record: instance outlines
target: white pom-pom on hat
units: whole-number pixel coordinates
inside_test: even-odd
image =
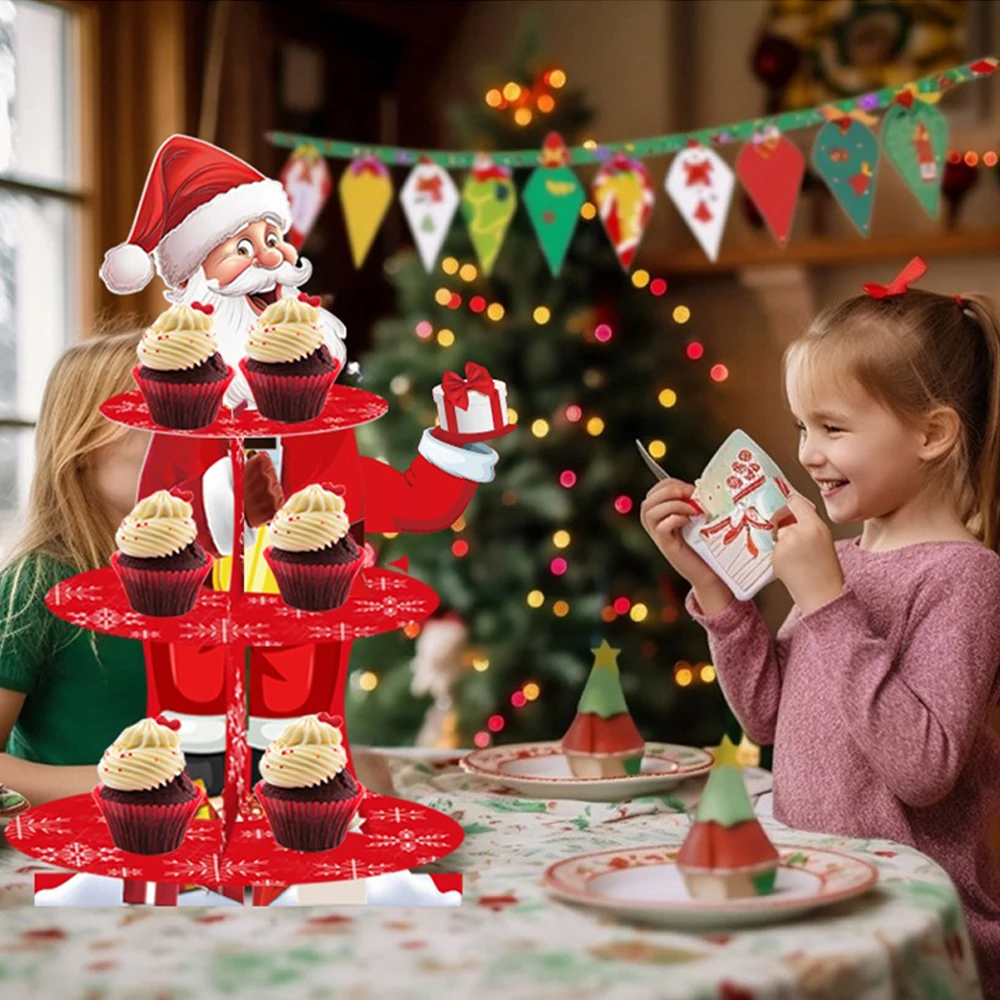
[[[127,294],[140,291],[151,281],[155,273],[152,257],[139,246],[131,243],[123,243],[105,253],[104,261],[99,274],[109,290],[118,294]]]

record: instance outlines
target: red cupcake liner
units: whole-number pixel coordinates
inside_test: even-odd
[[[358,793],[349,799],[338,801],[298,801],[272,798],[264,789],[266,782],[261,779],[253,789],[270,824],[275,841],[281,846],[292,850],[314,852],[331,850],[340,846],[348,832],[351,821],[357,812],[365,793],[363,786],[358,785]]]
[[[272,547],[268,546],[264,552],[264,557],[274,576],[282,598],[286,604],[299,610],[316,611],[328,611],[341,607],[348,599],[352,585],[365,560],[364,550],[360,551],[358,557],[351,562],[338,565],[289,563],[270,558]]]
[[[162,426],[173,429],[196,429],[208,426],[216,420],[224,395],[235,374],[234,370],[227,366],[229,373],[225,380],[210,382],[159,382],[140,376],[141,366],[135,366],[132,373],[135,380],[144,397],[152,419]]]
[[[340,370],[340,363],[334,358],[334,367],[329,373],[305,376],[264,373],[248,369],[245,357],[238,363],[250,387],[259,412],[265,418],[282,422],[294,423],[307,421],[318,417],[323,410],[329,390]]]
[[[104,799],[100,794],[103,786],[99,784],[92,789],[92,795],[107,822],[113,843],[122,850],[144,855],[157,855],[173,852],[181,846],[191,820],[207,798],[205,790],[196,785],[197,795],[186,802],[163,804],[132,804]]]
[[[205,579],[210,571],[214,560],[212,556],[205,552],[206,562],[203,567],[187,570],[163,570],[136,568],[125,566],[120,563],[120,552],[114,552],[110,561],[122,583],[128,601],[133,610],[141,614],[159,617],[170,617],[186,614],[194,608]]]

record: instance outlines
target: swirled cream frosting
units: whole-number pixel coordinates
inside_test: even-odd
[[[269,537],[274,547],[291,552],[304,552],[319,551],[342,539],[349,531],[350,523],[345,511],[345,503],[341,496],[317,484],[311,485],[293,494],[274,516],[269,527]]]
[[[163,371],[175,371],[191,369],[204,363],[218,351],[218,343],[210,316],[186,305],[173,305],[158,316],[152,325],[146,329],[137,348],[137,354],[142,364],[151,369]]]
[[[289,724],[266,750],[260,764],[261,777],[269,784],[286,788],[305,788],[317,786],[337,776],[346,766],[346,752],[342,744],[342,734],[338,727],[323,721],[316,715],[309,715]]]
[[[246,355],[253,360],[264,363],[289,363],[306,357],[316,351],[324,342],[324,335],[320,324],[318,311],[315,307],[294,297],[284,297],[273,303],[264,310],[251,327],[246,340]]]
[[[140,501],[122,521],[115,535],[116,546],[127,555],[140,558],[166,557],[178,552],[196,540],[197,532],[191,504],[165,490],[159,490]]]
[[[123,791],[146,791],[165,785],[176,777],[185,769],[185,758],[180,746],[179,733],[151,718],[146,718],[126,728],[105,751],[97,768],[99,778],[106,786]]]

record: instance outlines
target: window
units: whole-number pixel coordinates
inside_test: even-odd
[[[18,508],[26,503],[33,458],[32,429],[37,418],[47,373],[79,325],[79,289],[75,283],[79,260],[80,230],[87,200],[80,184],[79,109],[80,27],[73,9],[32,0],[0,0],[0,549],[5,548]]]

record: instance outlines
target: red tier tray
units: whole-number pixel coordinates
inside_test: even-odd
[[[222,825],[219,820],[193,819],[181,848],[166,855],[147,856],[120,850],[111,840],[107,824],[90,794],[64,798],[28,810],[8,824],[5,833],[13,847],[40,861],[75,870],[117,878],[177,884],[222,885],[287,885],[357,879],[415,868],[443,858],[459,847],[465,834],[457,821],[421,804],[368,792],[358,810],[365,823],[336,849],[316,853],[291,851],[275,843],[267,819],[248,817],[236,822],[224,851],[222,847]]]
[[[438,607],[439,597],[430,586],[408,575],[368,566],[356,578],[347,604],[329,613],[301,611],[287,606],[278,594],[238,594],[203,589],[193,610],[186,615],[171,617],[144,616],[132,610],[115,571],[107,567],[74,576],[50,589],[45,599],[47,608],[55,615],[75,625],[96,631],[144,641],[187,643],[201,646],[231,644],[274,646],[350,640],[388,632],[425,619]]]
[[[381,397],[360,388],[334,385],[330,390],[324,410],[318,418],[300,423],[287,423],[265,419],[254,409],[245,408],[234,411],[223,406],[216,421],[206,427],[190,430],[166,428],[152,420],[141,392],[136,390],[113,397],[100,405],[100,412],[110,420],[134,428],[168,434],[205,438],[280,437],[345,430],[376,420],[387,412],[389,403]]]

